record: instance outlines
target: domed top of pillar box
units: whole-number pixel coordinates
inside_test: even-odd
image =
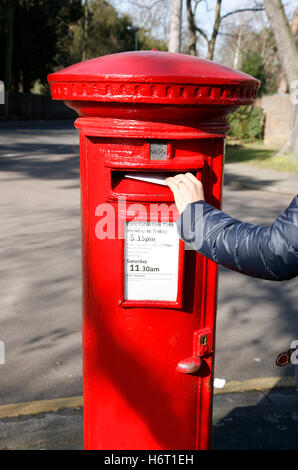
[[[135,51],[108,55],[88,60],[68,67],[48,76],[52,98],[58,100],[63,100],[67,106],[76,110],[79,116],[159,121],[181,121],[194,120],[204,122],[226,122],[226,116],[242,105],[251,105],[255,99],[260,82],[251,76],[216,63],[189,55],[157,51]],[[225,123],[225,132],[230,127]]]
[[[182,54],[154,51],[136,51],[108,55],[88,60],[68,67],[48,76],[53,99],[64,100],[89,100],[103,102],[157,103],[194,105],[199,104],[224,104],[250,104],[254,101],[260,82],[251,76],[216,63],[196,57]]]

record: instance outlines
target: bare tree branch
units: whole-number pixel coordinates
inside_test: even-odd
[[[193,13],[195,17],[197,9],[197,8],[199,4],[203,1],[205,0],[195,0],[194,8],[193,9]]]
[[[209,40],[207,35],[200,27],[196,26],[195,27],[196,31],[200,33],[204,38],[207,42],[208,44],[209,42]]]
[[[254,7],[236,9],[222,15],[221,14],[221,8],[222,0],[217,0],[216,2],[214,23],[212,33],[210,39],[205,31],[200,27],[196,24],[195,15],[198,4],[205,0],[186,0],[187,7],[188,27],[190,38],[189,46],[189,50],[191,54],[196,54],[196,49],[195,45],[196,41],[196,33],[199,33],[205,40],[207,42],[208,48],[207,58],[213,61],[216,40],[218,35],[220,31],[221,22],[226,18],[237,13],[248,12],[253,12],[264,11],[264,6],[256,1]]]
[[[252,8],[246,8],[234,10],[225,14],[222,17],[221,15],[220,21],[221,21],[227,17],[228,17],[236,13],[238,13],[250,11],[264,11],[264,7],[262,6],[258,7]]]
[[[150,34],[156,37],[161,38],[166,41],[168,40],[169,29],[170,25],[170,18],[168,14],[170,9],[170,0],[128,0],[125,2],[117,0],[118,4],[125,3],[128,14],[132,16],[136,25],[145,30]],[[116,3],[116,0],[112,1]]]
[[[147,5],[143,3],[140,3],[136,1],[132,0],[131,3],[131,4],[140,8],[144,8],[148,10],[150,10],[155,7],[158,3],[162,2],[162,0],[157,0],[152,3],[153,4]]]
[[[233,33],[222,32],[220,31],[219,30],[218,35],[223,36],[233,37],[233,38],[237,37],[237,34]]]

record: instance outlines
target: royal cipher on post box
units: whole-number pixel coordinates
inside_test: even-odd
[[[250,76],[206,60],[186,55],[155,51],[139,51],[107,55],[71,66],[48,77],[53,99],[62,100],[79,114],[74,124],[80,133],[81,209],[82,225],[84,448],[89,449],[173,449],[210,449],[217,280],[217,265],[191,249],[179,239],[175,222],[178,216],[171,189],[161,184],[166,176],[190,172],[203,182],[205,197],[210,204],[220,208],[221,198],[225,135],[229,129],[226,117],[239,106],[253,104],[260,82]]]

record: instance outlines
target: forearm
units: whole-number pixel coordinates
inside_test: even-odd
[[[181,215],[177,222],[178,233],[182,239],[203,255],[223,266],[247,275],[264,279],[281,281],[291,279],[298,275],[298,194],[289,206],[275,221],[270,227],[266,227],[248,224],[233,218],[205,202],[202,183],[196,179],[194,175],[186,172],[186,175],[180,174],[166,180],[167,184],[173,190],[176,206]]]
[[[270,239],[270,227],[255,226],[238,220],[231,217],[223,212],[216,209],[204,201],[199,201],[188,205],[179,218],[177,222],[178,233],[184,241],[190,244],[193,249],[219,264],[236,271],[251,276],[269,280],[282,280],[279,274],[273,270],[273,266],[269,266],[264,256],[263,249],[267,247]]]

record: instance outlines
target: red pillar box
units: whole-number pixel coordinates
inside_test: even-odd
[[[82,238],[83,274],[83,373],[84,395],[84,433],[85,449],[119,450],[124,449],[208,449],[210,445],[217,282],[217,265],[195,252],[187,249],[178,237],[175,222],[178,216],[171,190],[166,186],[154,183],[151,179],[190,171],[203,181],[206,201],[219,208],[221,197],[225,134],[229,129],[226,116],[239,106],[253,104],[259,84],[257,80],[245,74],[208,61],[186,55],[163,52],[141,51],[108,55],[76,64],[48,77],[53,99],[62,100],[79,114],[75,124],[80,133]],[[134,179],[141,173],[150,180]]]

